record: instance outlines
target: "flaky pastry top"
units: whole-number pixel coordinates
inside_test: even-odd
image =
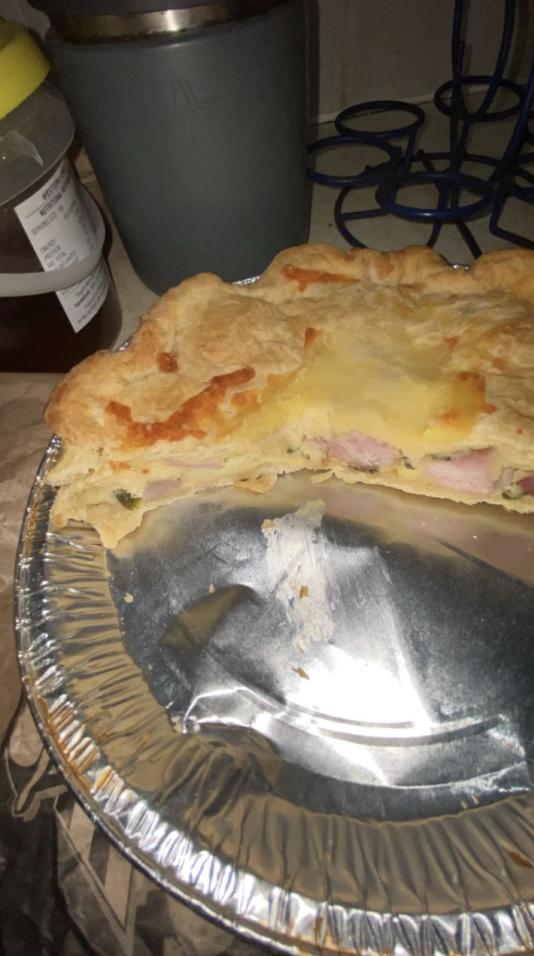
[[[357,344],[361,360],[362,350],[411,374],[448,379],[451,398],[442,422],[462,439],[479,427],[479,445],[493,442],[492,433],[506,431],[525,460],[534,459],[534,252],[517,249],[486,253],[468,270],[451,268],[436,252],[421,246],[390,253],[356,249],[345,252],[329,245],[309,244],[284,251],[275,258],[258,282],[248,286],[227,284],[212,274],[202,274],[186,280],[156,301],[125,351],[96,353],[71,371],[51,396],[45,421],[69,446],[119,457],[135,456],[138,450],[178,443],[189,449],[224,440],[278,387],[282,388],[311,358],[317,346],[343,353]],[[381,439],[391,441],[387,428]]]

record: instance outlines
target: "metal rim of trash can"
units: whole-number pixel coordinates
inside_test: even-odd
[[[52,26],[63,40],[70,42],[119,41],[125,39],[144,39],[159,35],[177,35],[246,19],[268,11],[273,8],[289,2],[289,0],[224,0],[224,2],[210,3],[182,8],[130,14],[107,14],[84,16],[51,16]]]

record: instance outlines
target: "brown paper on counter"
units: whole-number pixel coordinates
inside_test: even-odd
[[[0,374],[0,540],[2,545],[0,549],[0,745],[20,697],[21,687],[15,651],[13,624],[13,578],[15,558],[21,523],[30,490],[42,456],[51,436],[42,419],[44,408],[52,389],[63,376],[48,374],[5,374]]]

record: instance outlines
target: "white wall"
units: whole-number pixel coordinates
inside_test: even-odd
[[[454,0],[307,0],[311,23],[312,59],[318,48],[319,65],[318,95],[312,89],[312,108],[323,120],[349,105],[370,99],[389,98],[431,98],[436,88],[451,76],[450,49]],[[500,41],[504,0],[471,0],[468,11],[466,41],[472,49],[470,73],[492,72]],[[519,27],[514,44],[516,75],[527,76],[534,49],[534,0],[517,0]]]

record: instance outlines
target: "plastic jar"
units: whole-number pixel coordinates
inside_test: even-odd
[[[112,346],[121,328],[121,310],[102,252],[105,229],[98,207],[75,179],[66,153],[74,136],[74,123],[60,92],[44,80],[50,70],[48,62],[24,27],[0,19],[0,371],[65,371],[97,349]]]

